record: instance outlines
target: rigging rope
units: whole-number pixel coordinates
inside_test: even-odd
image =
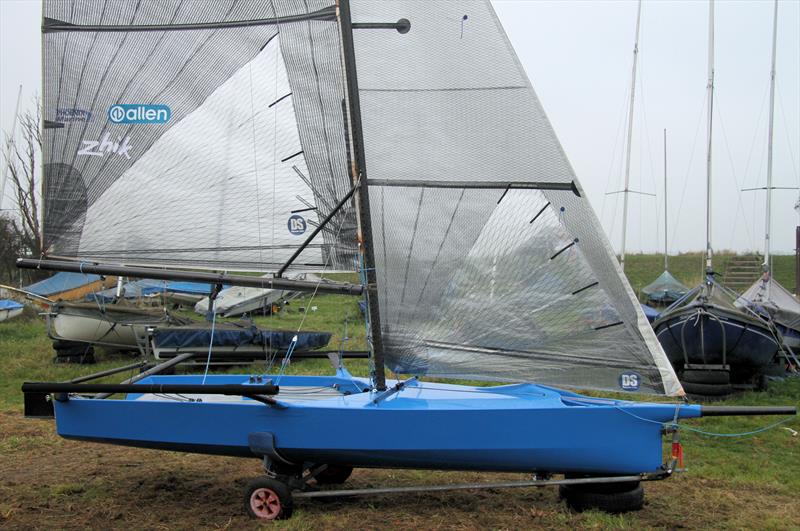
[[[732,228],[730,233],[731,241],[736,233],[736,227],[738,220],[738,213],[740,213],[744,219],[744,225],[751,248],[755,248],[753,235],[750,230],[750,224],[743,205],[742,198],[741,188],[738,181],[727,135],[723,120],[719,95],[717,95],[717,114],[730,165],[730,172],[733,177],[736,186],[737,208]],[[736,248],[732,246],[730,248]]]
[[[707,103],[707,94],[703,101],[699,115],[694,139],[692,143],[692,148],[690,154],[679,203],[676,211],[676,221],[673,225],[673,231],[669,239],[669,247],[674,247],[674,241],[676,237],[680,223],[680,216],[678,215],[681,211],[692,167],[693,159],[697,145],[697,141],[703,117],[705,115],[703,111],[706,107]]]
[[[214,336],[216,319],[217,314],[214,308],[216,297],[212,299],[209,295],[209,306],[212,316],[212,322],[210,339],[208,352],[206,364],[204,373],[201,385],[205,384],[210,364],[212,353]]]
[[[307,317],[311,304],[316,296],[320,285],[324,280],[321,275],[326,271],[334,251],[332,247],[327,254],[324,265],[311,296],[305,306],[303,316],[300,323],[297,328],[296,333],[289,346],[282,362],[278,376],[275,383],[279,383],[281,378],[285,372],[286,367],[289,365],[291,356],[294,350],[298,340],[298,335],[301,331]],[[344,221],[338,225],[334,241],[339,241],[340,233],[344,225]],[[360,183],[360,177],[356,184],[357,187]]]
[[[619,406],[615,406],[616,409],[626,414],[639,420],[664,426],[665,425],[677,429],[683,429],[708,436],[732,438],[750,436],[767,431],[795,419],[795,417],[791,416],[766,426],[751,431],[738,433],[725,433],[707,432],[687,425],[682,423],[675,422],[665,423],[645,418],[625,410]],[[682,404],[676,404],[676,418],[681,405]]]

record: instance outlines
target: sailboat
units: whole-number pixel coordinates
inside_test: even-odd
[[[668,261],[668,228],[667,187],[667,140],[666,129],[664,129],[664,270],[662,274],[651,283],[641,289],[646,297],[646,301],[651,304],[666,305],[673,303],[682,297],[688,292],[688,288],[679,281],[669,272]]]
[[[207,315],[212,304],[216,313],[224,317],[231,317],[249,314],[262,313],[266,315],[272,313],[273,306],[282,304],[300,295],[302,292],[271,289],[253,288],[234,286],[221,291],[212,303],[208,296],[195,304],[194,308],[197,313]],[[299,273],[289,277],[301,280],[319,281],[318,277],[310,273]]]
[[[770,107],[768,135],[766,201],[764,275],[742,294],[741,305],[748,306],[759,314],[768,316],[780,331],[785,346],[794,351],[800,349],[800,301],[777,281],[771,274],[772,193],[773,187],[772,179],[773,157],[774,107],[776,73],[777,23],[778,5],[776,0],[774,5],[772,51],[772,58],[770,76]]]
[[[714,84],[714,2],[709,1],[708,101],[707,146],[706,173],[707,177],[706,228],[706,274],[704,282],[691,290],[661,313],[660,317],[653,323],[653,328],[663,348],[679,375],[687,392],[702,395],[725,395],[732,391],[731,384],[753,384],[762,389],[766,384],[765,371],[774,363],[781,343],[777,330],[766,320],[752,310],[737,308],[736,303],[739,296],[716,280],[712,265],[713,257],[711,240],[712,172],[712,127]]]
[[[55,416],[58,434],[69,439],[262,459],[266,474],[247,486],[244,505],[251,515],[269,520],[290,516],[296,498],[369,494],[362,490],[316,491],[314,484],[343,482],[354,467],[533,472],[534,480],[495,486],[559,486],[570,503],[626,510],[642,507],[641,481],[667,478],[675,469],[681,452],[675,423],[704,415],[795,413],[795,408],[733,408],[586,397],[554,386],[682,396],[682,387],[647,322],[489,1],[444,2],[333,0],[259,2],[235,5],[161,0],[154,10],[129,1],[101,14],[91,3],[44,2],[44,111],[50,121],[63,100],[92,110],[98,121],[45,129],[46,170],[79,198],[75,214],[58,220],[66,229],[53,245],[54,258],[17,260],[19,266],[176,278],[365,296],[373,372],[369,378],[352,377],[340,359],[332,376],[291,376],[283,374],[160,375],[193,355],[180,355],[120,384],[26,382],[26,415]],[[281,273],[295,271],[358,270],[362,283],[291,281]],[[422,381],[428,376],[499,381],[506,385],[483,387]],[[202,206],[206,222],[186,219],[184,205]],[[661,455],[664,432],[674,436],[673,456]],[[139,200],[166,195],[174,204],[145,206]],[[270,279],[214,270],[276,272]],[[81,158],[82,149],[101,154]],[[67,75],[88,68],[84,76]]]

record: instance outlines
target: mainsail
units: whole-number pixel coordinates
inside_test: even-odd
[[[576,387],[681,394],[681,386],[626,281],[535,94],[487,0],[449,1],[396,0],[351,2],[355,65],[345,56],[341,34],[352,29],[337,20],[333,0],[196,2],[174,1],[106,2],[103,9],[79,2],[46,3],[45,90],[46,139],[46,233],[50,254],[131,263],[275,271],[305,239],[287,237],[287,222],[301,210],[310,223],[320,222],[355,184],[366,185],[370,211],[361,210],[364,242],[376,262],[367,265],[376,324],[387,366],[396,373],[544,383]],[[324,239],[304,251],[296,265],[310,269],[328,261],[334,269],[352,269],[356,261],[355,208],[347,203],[323,233]],[[348,77],[357,79],[360,114],[349,91]],[[353,138],[363,132],[363,146]]]
[[[182,0],[154,0],[138,2],[45,2],[44,18],[45,208],[45,242],[47,254],[106,262],[238,270],[275,271],[291,256],[315,226],[349,190],[341,98],[326,101],[318,85],[298,85],[286,63],[306,58],[308,25],[315,19],[333,20],[333,8],[314,13],[290,2],[198,2]],[[353,270],[355,262],[354,213],[349,203],[293,264],[297,269]],[[317,72],[319,83],[339,84],[337,72]],[[333,135],[324,127],[339,128]]]
[[[451,377],[539,382],[588,388],[623,389],[675,394],[682,389],[619,267],[611,249],[544,112],[488,0],[458,2],[429,2],[410,0],[380,2],[352,1],[353,23],[409,19],[412,29],[406,34],[389,31],[356,31],[354,37],[375,250],[381,323],[387,366],[397,372]],[[525,185],[545,182],[575,183],[580,196],[569,190],[516,189]]]

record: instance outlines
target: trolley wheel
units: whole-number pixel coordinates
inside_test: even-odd
[[[327,468],[314,477],[317,484],[322,485],[332,485],[344,483],[350,476],[353,470],[353,468],[349,466],[337,466],[329,465]]]
[[[621,513],[640,510],[644,504],[644,488],[639,484],[627,490],[621,490],[622,484],[611,487],[615,484],[587,484],[582,486],[568,485],[559,485],[559,496],[565,500],[568,506],[578,512],[594,509],[610,513]]]
[[[688,383],[716,385],[729,384],[730,382],[730,372],[721,370],[707,370],[687,369],[683,371],[680,379],[684,382]]]
[[[260,477],[250,482],[246,489],[244,502],[247,513],[252,517],[267,520],[287,519],[292,515],[293,503],[289,486],[277,480],[267,477]]]

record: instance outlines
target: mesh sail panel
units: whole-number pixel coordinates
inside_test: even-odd
[[[77,1],[45,1],[44,76],[45,240],[49,255],[137,264],[266,271],[280,267],[349,189],[341,107],[341,80],[330,80],[331,65],[338,67],[338,54],[329,59],[324,83],[309,83],[305,65],[315,62],[307,38],[312,26],[338,46],[337,27],[331,6],[301,2],[152,0],[83,2]],[[352,270],[356,248],[353,205],[347,205],[295,262],[294,269]],[[271,19],[269,24],[235,24],[235,22]],[[327,8],[327,17],[314,12]],[[161,26],[144,32],[143,26]],[[331,132],[328,139],[319,130]]]
[[[587,199],[566,191],[505,189],[504,183],[575,182],[575,176],[533,90],[488,2],[368,1],[353,1],[353,23],[411,21],[407,35],[385,30],[357,30],[354,35],[361,104],[382,329],[388,367],[397,372],[452,377],[536,382],[587,388],[678,394],[683,391],[622,273]]]

